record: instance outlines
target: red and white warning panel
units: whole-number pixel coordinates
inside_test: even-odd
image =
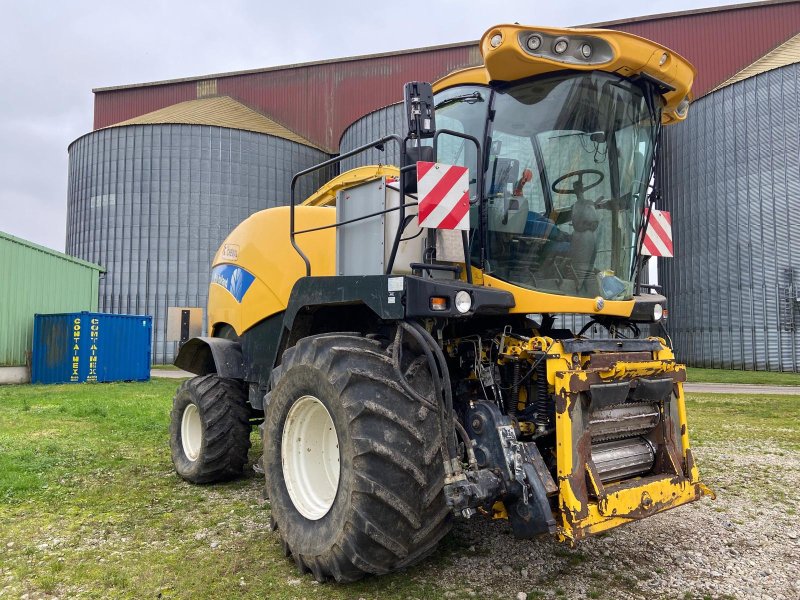
[[[673,257],[673,242],[670,212],[653,209],[650,212],[649,220],[642,246],[642,255],[658,257]],[[646,210],[645,215],[645,220],[647,223],[648,214]]]
[[[418,212],[419,226],[427,228],[468,230],[470,226],[469,215],[469,171],[466,167],[419,161],[417,165]]]

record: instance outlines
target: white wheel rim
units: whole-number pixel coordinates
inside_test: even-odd
[[[198,459],[202,442],[202,426],[198,408],[195,404],[189,404],[185,409],[182,416],[181,427],[181,437],[184,453],[189,460],[193,462]]]
[[[332,506],[338,489],[340,470],[340,459],[338,438],[332,418],[325,406],[314,396],[306,395],[299,398],[290,409],[283,428],[281,450],[282,467],[287,490],[296,509],[309,520],[318,520],[327,514]]]

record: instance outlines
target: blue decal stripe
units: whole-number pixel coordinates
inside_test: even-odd
[[[211,283],[217,284],[224,288],[235,298],[238,303],[241,303],[244,296],[256,277],[245,269],[239,266],[230,264],[222,264],[213,268],[211,274]]]

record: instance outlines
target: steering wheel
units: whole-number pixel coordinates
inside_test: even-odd
[[[583,197],[584,192],[597,186],[604,180],[604,175],[601,171],[593,169],[582,169],[567,173],[555,180],[551,186],[552,191],[561,194],[575,194],[579,199]],[[573,177],[577,178],[572,187],[567,189],[558,187],[558,184]],[[594,175],[598,179],[584,186],[584,175]]]

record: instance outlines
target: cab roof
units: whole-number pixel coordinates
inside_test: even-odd
[[[687,115],[691,87],[696,74],[694,67],[682,56],[657,43],[629,33],[613,30],[578,28],[560,28],[513,25],[492,26],[480,39],[480,48],[485,65],[456,71],[434,83],[434,92],[458,85],[515,81],[563,70],[591,71],[595,70],[617,74],[627,78],[645,77],[655,84],[665,101],[661,121],[666,124],[684,120]]]

